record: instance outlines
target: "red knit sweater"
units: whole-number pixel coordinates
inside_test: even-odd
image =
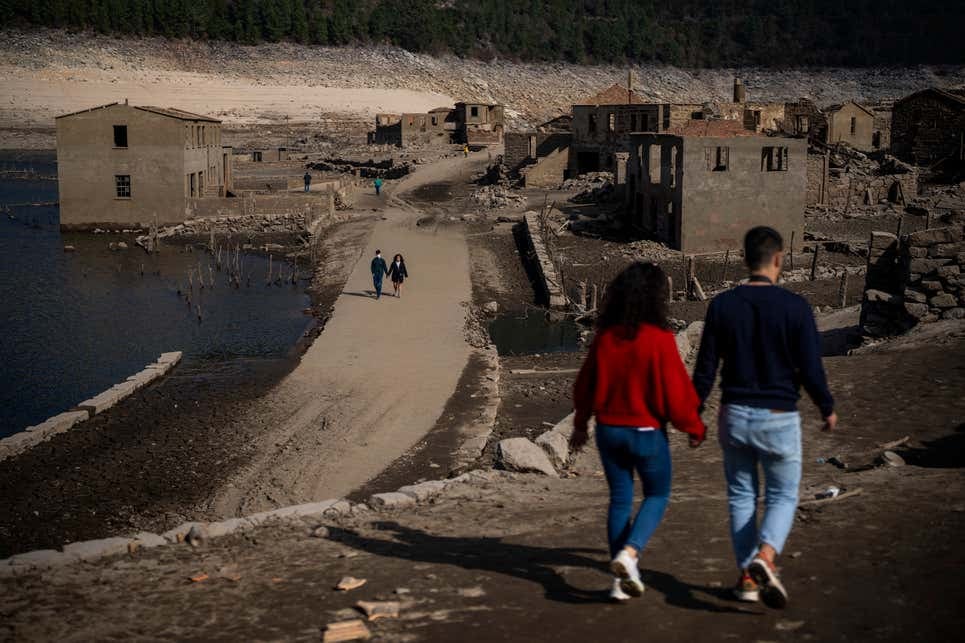
[[[679,355],[674,336],[671,332],[649,324],[642,324],[632,340],[626,338],[624,328],[609,328],[598,333],[591,346],[588,356],[579,373],[574,388],[575,424],[577,428],[585,427],[591,415],[595,414],[598,422],[620,426],[664,428],[669,420],[677,429],[703,440],[707,432],[698,412],[699,401],[691,380]]]

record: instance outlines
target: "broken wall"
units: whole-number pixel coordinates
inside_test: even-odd
[[[899,238],[892,234],[874,231],[870,236],[868,266],[861,312],[860,326],[866,335],[879,337],[900,333],[916,324],[933,322],[939,319],[965,319],[965,279],[962,274],[965,267],[965,247],[963,226],[959,224],[942,228],[925,229]]]

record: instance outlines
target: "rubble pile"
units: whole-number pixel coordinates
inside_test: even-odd
[[[525,205],[526,198],[522,195],[512,192],[508,187],[501,185],[486,185],[475,189],[470,194],[470,198],[477,203],[489,209],[495,209]]]
[[[569,199],[572,203],[597,203],[609,200],[614,193],[614,185],[613,174],[609,172],[595,172],[584,174],[572,179],[567,179],[561,184],[560,189],[565,190],[580,190],[577,194]]]

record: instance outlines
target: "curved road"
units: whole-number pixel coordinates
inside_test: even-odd
[[[255,458],[217,494],[209,509],[220,516],[241,515],[285,505],[343,496],[367,481],[410,448],[432,428],[454,389],[471,351],[464,338],[466,305],[471,298],[467,244],[461,231],[445,227],[416,227],[421,212],[398,197],[427,183],[449,180],[465,174],[479,160],[458,158],[424,166],[401,183],[387,203],[335,306],[331,319],[292,373],[257,403],[255,417],[260,425],[272,427],[255,446]],[[389,262],[396,251],[404,254],[411,276],[400,299],[385,295],[378,302],[371,296],[372,286],[369,264],[377,246]],[[374,203],[374,197],[363,197],[364,204]],[[391,293],[391,283],[386,279],[385,288]]]

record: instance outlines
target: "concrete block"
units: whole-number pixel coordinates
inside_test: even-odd
[[[569,452],[568,439],[560,433],[551,430],[543,433],[535,440],[536,444],[542,448],[554,466],[558,468],[563,466],[568,462]]]
[[[909,266],[909,270],[913,273],[928,274],[949,263],[950,263],[950,259],[911,259]]]
[[[85,411],[69,411],[54,416],[42,423],[28,428],[25,430],[41,436],[41,439],[45,440],[52,436],[66,431],[78,423],[89,419],[89,414]]]
[[[172,529],[162,533],[161,535],[168,543],[177,543],[184,542],[185,538],[191,529],[196,523],[194,522],[186,522]]]
[[[916,319],[921,319],[929,313],[929,306],[924,303],[915,303],[907,302],[903,305],[908,314]]]
[[[965,308],[960,307],[951,308],[943,311],[941,318],[947,320],[951,319],[954,320],[965,319]]]
[[[351,513],[352,509],[352,505],[348,500],[340,499],[325,511],[325,515],[347,515]]]
[[[870,289],[865,291],[864,295],[866,301],[887,304],[893,304],[900,303],[900,299],[898,296],[879,290]]]
[[[107,538],[73,543],[63,546],[63,553],[81,560],[92,560],[108,556],[127,553],[129,551],[128,547],[132,540],[131,538],[117,537]]]
[[[929,304],[933,307],[944,309],[956,307],[958,303],[956,297],[950,294],[943,293],[933,297],[929,300]]]
[[[927,303],[927,297],[922,293],[915,290],[909,289],[905,289],[904,294],[904,298],[906,302],[921,303]]]
[[[504,470],[526,473],[540,473],[548,476],[557,477],[557,473],[544,451],[537,445],[525,438],[511,438],[500,441],[497,447],[497,462]]]
[[[309,503],[284,507],[268,511],[257,513],[246,517],[247,520],[256,525],[271,521],[280,521],[296,519],[304,517],[321,517],[324,513],[338,502],[337,498],[313,503]]]
[[[33,432],[22,431],[6,438],[0,440],[0,460],[15,456],[31,448],[37,444],[42,440],[41,436]]]
[[[174,351],[172,352],[168,352],[162,353],[157,361],[158,364],[169,364],[172,366],[178,363],[182,358],[182,351]]]
[[[885,232],[880,232],[876,231],[871,233],[870,240],[871,249],[883,250],[888,249],[897,242],[897,237],[893,234]]]
[[[138,389],[135,383],[128,381],[124,381],[124,382],[114,385],[110,390],[116,393],[118,397],[118,401],[122,400],[131,395]]]
[[[908,255],[912,258],[926,258],[929,254],[929,249],[926,247],[909,247],[907,250]]]
[[[389,492],[374,495],[370,497],[369,503],[372,507],[377,508],[394,509],[412,506],[416,504],[416,500],[412,496],[397,492]]]
[[[959,265],[946,265],[937,269],[936,273],[939,277],[944,278],[949,278],[958,276],[961,272]]]
[[[446,488],[446,482],[441,480],[429,481],[413,485],[409,485],[399,488],[398,492],[409,496],[418,502],[424,502],[441,493]]]
[[[149,532],[139,532],[131,537],[131,541],[139,548],[153,548],[155,547],[169,544],[169,541],[160,535]]]
[[[962,240],[962,226],[952,226],[944,228],[934,228],[920,231],[909,234],[907,238],[908,245],[915,246],[929,246],[941,243],[954,243]]]
[[[77,408],[88,412],[91,417],[100,413],[115,405],[121,398],[117,392],[109,389],[96,396],[78,404]]]
[[[936,258],[955,258],[960,253],[965,252],[965,242],[960,242],[956,243],[945,243],[937,244],[928,248],[928,256]]]

